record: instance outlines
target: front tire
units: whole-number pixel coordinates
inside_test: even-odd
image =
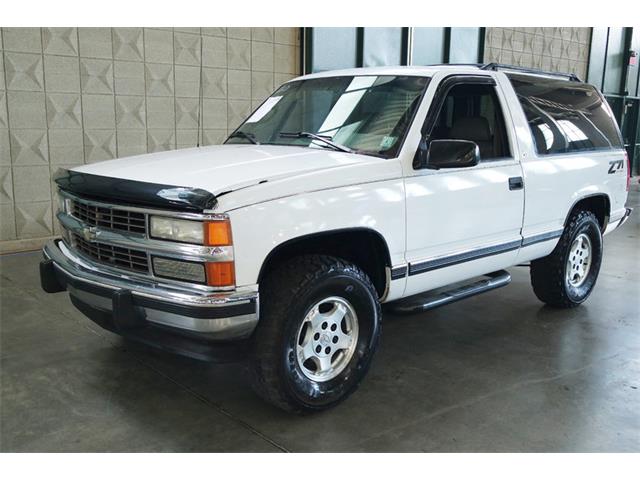
[[[261,318],[252,338],[250,357],[250,373],[254,390],[265,400],[286,411],[307,412],[324,410],[334,406],[348,397],[355,390],[367,371],[377,346],[381,327],[381,313],[376,291],[367,275],[356,266],[337,258],[320,255],[305,255],[291,260],[269,273],[260,287]]]
[[[593,213],[589,211],[580,210],[573,213],[557,245],[551,254],[544,258],[532,261],[530,270],[531,280],[535,295],[543,302],[557,308],[575,308],[586,300],[594,288],[601,265],[603,248],[602,233],[597,219]]]

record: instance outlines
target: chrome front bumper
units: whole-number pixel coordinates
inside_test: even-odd
[[[104,327],[122,333],[129,328],[138,332],[145,327],[159,327],[171,332],[207,340],[241,340],[250,337],[258,321],[258,294],[257,287],[221,292],[204,291],[183,285],[161,283],[154,279],[114,271],[108,267],[97,266],[73,253],[60,239],[48,242],[43,251],[45,259],[41,265],[41,277],[44,290],[50,292],[67,290],[76,306],[81,305],[100,315],[103,320],[111,316],[114,328]]]

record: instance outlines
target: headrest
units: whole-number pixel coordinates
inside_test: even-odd
[[[457,120],[451,127],[450,136],[453,138],[463,139],[473,141],[489,141],[491,138],[491,134],[488,121],[485,117],[464,117]]]

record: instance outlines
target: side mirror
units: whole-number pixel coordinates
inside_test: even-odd
[[[416,157],[417,168],[439,169],[444,168],[462,168],[475,166],[479,163],[480,159],[479,147],[474,141],[446,139],[444,140],[431,140],[427,148],[422,142]]]
[[[450,168],[460,168],[476,166],[480,160],[479,146],[474,142],[465,140],[432,140],[429,144],[426,156],[426,167],[431,169]]]

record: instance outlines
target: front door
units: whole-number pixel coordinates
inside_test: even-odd
[[[427,143],[435,139],[458,139],[474,141],[479,147],[481,162],[474,167],[433,170],[429,169],[415,169],[406,179],[407,211],[407,260],[409,264],[409,274],[405,295],[410,295],[511,266],[515,261],[520,245],[524,203],[524,188],[514,132],[502,94],[493,77],[488,75],[457,75],[444,78],[440,83],[429,110],[423,131]]]

